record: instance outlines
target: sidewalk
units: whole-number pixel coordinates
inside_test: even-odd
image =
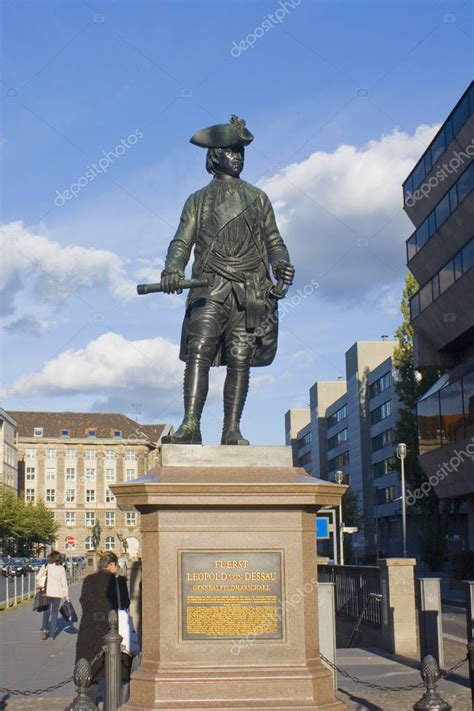
[[[61,617],[58,622],[58,637],[53,641],[49,640],[43,641],[40,636],[41,614],[32,610],[32,599],[21,606],[0,612],[0,687],[9,689],[32,690],[45,688],[52,684],[65,680],[72,676],[75,657],[77,623],[72,627],[68,626]],[[54,708],[51,697],[60,697],[63,702],[67,696],[68,702],[74,698],[75,688],[73,682],[46,694],[32,697],[12,696],[0,703],[0,708],[22,708],[18,704],[27,702],[31,705],[23,708]],[[81,582],[70,586],[70,598],[80,616],[79,598]],[[5,692],[0,692],[0,700],[5,699]],[[41,699],[48,696],[43,706]]]

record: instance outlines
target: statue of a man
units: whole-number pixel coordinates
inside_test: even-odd
[[[92,534],[92,541],[94,549],[95,550],[97,550],[99,546],[101,537],[102,529],[100,525],[99,520],[97,519],[93,527],[91,532]]]
[[[208,286],[192,288],[188,295],[181,339],[180,359],[186,362],[184,381],[184,419],[177,431],[162,440],[169,443],[202,444],[200,421],[208,390],[210,366],[227,365],[224,389],[224,419],[221,445],[249,445],[240,430],[240,421],[248,390],[250,366],[267,366],[273,361],[277,346],[278,318],[277,300],[271,292],[273,286],[269,268],[280,284],[292,285],[295,268],[290,264],[288,252],[277,227],[271,203],[264,192],[239,178],[244,164],[244,151],[254,138],[243,121],[232,115],[229,123],[217,125],[198,131],[190,140],[193,144],[207,149],[206,169],[214,176],[210,183],[190,196],[185,204],[177,232],[169,246],[161,279],[162,290],[167,293],[180,293],[179,285],[194,246],[193,278],[208,280]]]

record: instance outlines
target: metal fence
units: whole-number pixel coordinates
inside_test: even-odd
[[[0,577],[0,611],[19,605],[23,602],[34,597],[36,592],[35,579],[35,573],[30,572],[24,575],[11,577],[7,576]],[[69,585],[80,581],[83,577],[85,573],[85,569],[74,568],[72,571],[66,571],[66,576]]]
[[[318,565],[318,581],[335,583],[335,596],[336,616],[350,620],[357,620],[365,606],[367,605],[363,624],[380,629],[382,625],[382,615],[381,600],[369,596],[373,594],[381,595],[380,569],[376,566],[324,565]]]

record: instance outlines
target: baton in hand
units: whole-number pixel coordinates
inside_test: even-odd
[[[199,287],[209,287],[209,279],[181,279],[177,287],[179,289],[187,289]],[[157,283],[145,284],[141,284],[137,285],[137,294],[142,295],[152,293],[162,293],[163,289],[160,281]]]

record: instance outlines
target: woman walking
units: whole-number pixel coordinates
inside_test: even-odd
[[[109,630],[108,614],[111,610],[128,609],[130,602],[125,578],[118,576],[119,568],[117,555],[112,552],[106,552],[99,560],[98,571],[89,575],[84,579],[80,599],[82,614],[77,641],[76,659],[85,658],[91,663],[100,651],[104,643],[104,637]],[[87,692],[88,696],[95,702],[97,694],[99,682],[104,676],[104,660],[103,656],[92,665],[92,682]],[[126,655],[122,654],[122,680],[125,684],[129,682],[131,661]]]
[[[38,573],[36,577],[36,587],[45,591],[48,603],[48,607],[44,610],[42,620],[41,635],[43,640],[49,639],[54,640],[59,609],[63,600],[69,600],[69,595],[66,574],[63,564],[63,559],[61,553],[57,551],[52,551],[49,556],[47,565],[43,566]]]

